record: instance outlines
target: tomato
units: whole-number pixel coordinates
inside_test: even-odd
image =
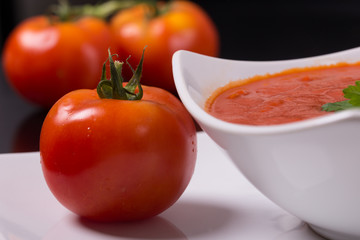
[[[92,17],[83,17],[75,21],[61,21],[56,18],[51,18],[43,16],[34,16],[20,23],[11,33],[5,44],[3,52],[3,63],[4,71],[9,82],[20,95],[29,101],[38,105],[48,108],[58,99],[71,90],[82,88],[95,88],[101,75],[101,66],[103,62],[107,57],[106,50],[111,46],[112,36],[108,25],[105,21]]]
[[[172,66],[171,62],[173,53],[178,50],[183,49],[211,56],[217,56],[219,51],[219,36],[215,25],[204,10],[194,3],[187,1],[181,1],[175,0],[166,4],[159,2],[156,9],[146,4],[141,4],[118,12],[110,21],[110,26],[114,36],[114,41],[118,49],[121,56],[126,56],[131,55],[130,61],[132,64],[138,62],[141,57],[141,49],[145,46],[147,46],[146,62],[144,64],[142,83],[146,85],[156,86],[167,90],[176,94],[176,90],[172,74]],[[131,75],[130,71],[124,72],[125,76]]]
[[[174,204],[185,190],[193,174],[197,153],[196,132],[193,120],[182,104],[174,95],[160,88],[143,86],[141,95],[139,92],[129,97],[142,96],[141,100],[114,99],[109,98],[120,95],[111,92],[110,97],[100,98],[96,90],[85,89],[73,91],[67,94],[55,103],[48,113],[42,127],[40,139],[40,151],[42,168],[46,182],[54,195],[65,207],[77,214],[86,218],[99,221],[126,221],[144,219],[157,215]],[[103,80],[108,83],[103,86],[119,89],[119,93],[123,92],[122,85]]]

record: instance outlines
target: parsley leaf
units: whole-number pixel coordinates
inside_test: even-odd
[[[360,105],[360,81],[356,81],[355,84],[357,85],[353,86],[349,86],[343,90],[344,96],[345,98],[350,99],[349,102],[351,105],[359,107]]]
[[[360,107],[360,81],[355,81],[355,86],[351,85],[346,88],[343,90],[344,96],[344,97],[348,99],[348,100],[332,103],[323,104],[322,109],[324,111],[330,112],[344,110],[356,107]]]
[[[344,100],[346,101],[342,101],[333,103],[329,103],[325,104],[321,107],[323,111],[331,112],[336,111],[334,112],[347,109],[354,107],[350,102],[349,104],[349,100]]]

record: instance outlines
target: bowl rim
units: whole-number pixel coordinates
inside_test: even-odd
[[[268,135],[272,134],[294,132],[326,125],[351,119],[360,118],[360,108],[355,108],[336,112],[326,115],[303,120],[294,122],[281,124],[256,126],[234,123],[224,121],[213,116],[206,112],[203,108],[199,106],[191,96],[188,90],[187,85],[181,70],[181,59],[183,54],[191,54],[200,55],[204,57],[225,60],[229,59],[225,59],[207,56],[189,51],[185,50],[179,50],[174,53],[172,61],[174,80],[178,95],[184,105],[189,112],[200,125],[201,126],[205,125],[214,129],[233,134],[238,134],[238,133],[250,135]],[[360,47],[334,53],[305,58],[270,61],[260,61],[263,63],[287,62],[292,61],[316,59],[317,58],[339,54],[344,54],[355,51],[360,51]],[[238,60],[229,60],[233,62]]]

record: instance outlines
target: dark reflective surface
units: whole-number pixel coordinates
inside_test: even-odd
[[[18,96],[11,87],[7,83],[2,71],[1,70],[0,78],[1,76],[0,83],[0,153],[13,152],[17,152],[38,151],[38,144],[39,134],[44,114],[42,109],[27,102]]]
[[[39,109],[31,112],[28,116],[24,117],[17,127],[13,137],[13,141],[11,142],[12,152],[21,152],[38,151],[39,147],[40,131],[41,131],[42,123],[47,114],[46,110]]]
[[[257,0],[239,1],[224,0],[220,3],[216,1],[195,1],[205,9],[213,19],[219,30],[221,41],[221,57],[231,59],[254,60],[275,60],[305,57],[334,52],[360,46],[360,1],[333,1],[329,0],[309,1],[261,1]],[[46,112],[20,98],[8,85],[1,69],[0,76],[0,153],[9,152],[37,151],[41,124]],[[27,1],[20,0],[16,1],[1,1],[0,14],[1,47],[9,31],[21,20],[32,15],[43,13],[49,4],[57,3],[57,0],[35,0],[27,7]],[[86,2],[85,0],[73,0],[72,3],[76,4]],[[98,2],[90,0],[89,2]]]

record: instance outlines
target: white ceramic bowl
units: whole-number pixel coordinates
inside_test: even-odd
[[[186,51],[177,51],[173,57],[173,72],[178,94],[185,106],[202,128],[216,143],[222,147],[240,170],[257,189],[279,206],[308,223],[316,232],[331,239],[344,240],[360,239],[360,110],[348,110],[325,116],[293,123],[270,126],[252,126],[229,123],[215,118],[204,111],[204,103],[214,90],[234,80],[250,77],[254,75],[279,72],[288,68],[330,64],[341,62],[351,62],[360,61],[360,47],[337,53],[314,57],[300,59],[279,61],[240,61],[215,58],[205,56]]]

